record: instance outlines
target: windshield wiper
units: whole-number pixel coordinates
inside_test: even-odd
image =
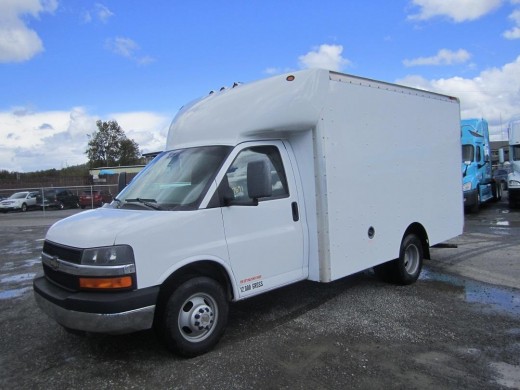
[[[139,202],[140,203],[146,206],[155,210],[163,210],[158,204],[157,206],[157,201],[154,199],[138,198],[134,198],[136,199],[126,199],[126,202],[131,203]]]

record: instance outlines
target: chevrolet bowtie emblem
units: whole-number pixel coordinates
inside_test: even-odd
[[[57,256],[53,256],[50,261],[50,265],[53,270],[57,270],[59,269],[59,265],[58,258]]]

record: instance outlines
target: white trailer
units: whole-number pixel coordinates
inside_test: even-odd
[[[166,149],[123,190],[110,206],[81,213],[59,222],[48,231],[42,255],[45,276],[34,281],[35,296],[41,308],[66,328],[117,334],[157,326],[169,348],[188,357],[206,352],[217,343],[227,323],[228,302],[240,300],[304,279],[326,283],[372,267],[381,278],[404,285],[417,281],[424,258],[429,258],[429,247],[463,233],[463,203],[460,167],[461,155],[459,103],[456,98],[325,70],[308,70],[274,77],[211,94],[185,106],[171,123]]]

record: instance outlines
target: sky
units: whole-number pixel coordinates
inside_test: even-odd
[[[235,82],[250,82],[277,74],[318,67],[456,96],[460,99],[462,119],[482,117],[489,121],[492,140],[506,140],[508,122],[520,119],[520,0],[312,0],[225,0],[221,1],[139,0],[0,0],[0,170],[27,172],[62,168],[85,163],[89,136],[97,130],[96,121],[116,120],[129,138],[135,140],[144,154],[164,150],[169,125],[177,112],[185,103]]]

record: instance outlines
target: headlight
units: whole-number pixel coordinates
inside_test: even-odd
[[[131,247],[127,245],[119,245],[115,246],[85,249],[82,256],[81,265],[104,266],[135,264],[133,251]]]
[[[464,183],[462,187],[463,191],[468,191],[472,189],[472,185],[471,182],[468,182]]]
[[[514,180],[509,180],[509,186],[520,186],[520,181]]]

